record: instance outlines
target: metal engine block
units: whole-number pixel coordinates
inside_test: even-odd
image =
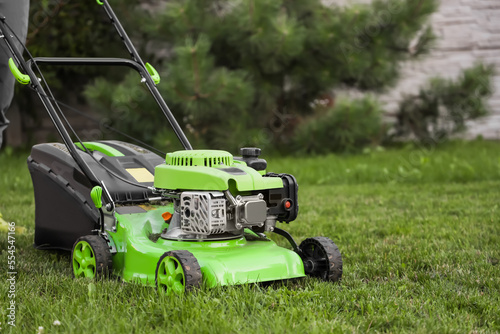
[[[182,192],[180,198],[180,204],[181,226],[182,231],[187,233],[207,235],[212,234],[218,234],[226,232],[226,227],[227,223],[226,216],[226,200],[223,193],[219,192]]]
[[[272,231],[276,223],[276,216],[272,215],[268,215],[268,208],[265,200],[262,194],[247,196],[239,196],[233,197],[229,191],[222,192],[196,191],[186,191],[179,194],[178,200],[174,201],[174,215],[167,231],[161,235],[163,238],[181,240],[202,239],[206,238],[213,239],[225,239],[241,235],[245,227],[263,227],[268,231]]]

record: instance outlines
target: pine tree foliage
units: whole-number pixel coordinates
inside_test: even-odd
[[[165,7],[146,15],[137,15],[135,24],[143,31],[149,42],[156,41],[158,45],[168,44],[172,49],[156,62],[164,80],[159,86],[169,104],[198,143],[234,150],[237,145],[273,145],[290,139],[298,115],[312,114],[311,102],[340,85],[367,90],[380,90],[395,83],[399,76],[399,62],[426,52],[434,40],[432,29],[425,26],[428,15],[436,10],[438,0],[376,0],[372,4],[347,7],[327,6],[318,0],[170,0]],[[113,99],[120,100],[118,88],[104,97],[101,81],[87,92],[96,106],[109,110]],[[127,113],[150,113],[151,107],[143,102],[130,101]],[[158,121],[153,117],[142,117],[142,121],[133,125],[138,130],[151,127],[142,123]],[[137,80],[128,78],[119,84],[128,87],[125,91],[134,89]],[[112,117],[117,123],[127,123],[129,119]]]
[[[32,1],[30,5],[29,28],[26,44],[31,54],[36,57],[111,57],[120,55],[121,44],[107,17],[103,14],[101,6],[96,5],[95,1],[45,0],[40,1]],[[100,70],[90,67],[57,67],[57,79],[51,82],[51,86],[60,86],[68,89],[68,81],[78,75],[80,80],[85,76],[95,74]],[[115,8],[120,15],[126,17],[130,16],[130,8],[137,4],[139,0],[123,0]],[[56,69],[53,67],[44,69],[45,76],[52,76]],[[74,87],[76,91],[82,87]]]
[[[34,57],[111,57],[123,55],[123,46],[100,6],[95,1],[81,0],[42,0],[30,2],[30,7],[26,47]],[[90,78],[109,72],[101,67],[81,66],[41,66],[44,75],[58,99],[66,101],[80,99],[81,92],[88,83]],[[44,112],[40,112],[37,96],[21,85],[16,85],[15,103],[19,106],[21,113],[22,130],[27,138],[33,138],[33,132],[38,130],[42,122],[42,117],[46,117]],[[132,16],[132,8],[137,5],[140,0],[122,0],[113,7],[119,15],[124,18]],[[8,22],[14,18],[6,18]],[[27,58],[27,53],[23,55]]]

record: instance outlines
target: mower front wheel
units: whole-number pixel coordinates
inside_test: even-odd
[[[103,238],[97,235],[89,235],[78,238],[73,247],[71,259],[72,261],[73,275],[75,278],[84,277],[93,279],[109,275],[112,269],[112,259],[108,244],[106,242]]]
[[[342,257],[338,248],[332,240],[326,237],[306,238],[300,245],[301,255],[304,265],[305,272],[308,276],[317,277],[325,281],[336,282],[340,281],[342,276]]]
[[[177,250],[164,253],[160,258],[157,265],[155,277],[156,286],[159,291],[166,292],[167,296],[173,293],[180,294],[201,286],[202,278],[201,269],[198,262],[191,252],[184,250]]]

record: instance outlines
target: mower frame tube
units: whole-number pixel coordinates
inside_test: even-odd
[[[38,78],[31,68],[24,59],[21,52],[17,48],[13,47],[15,44],[13,39],[8,32],[9,30],[2,19],[0,19],[0,29],[4,34],[4,40],[16,61],[24,70],[30,78],[30,83],[39,96],[50,117],[56,128],[56,129],[63,140],[70,153],[84,173],[93,185],[101,185],[99,181],[88,166],[83,160],[79,154],[77,149],[53,105],[38,79]],[[107,199],[112,202],[111,198]]]
[[[193,149],[187,138],[177,122],[175,118],[156,87],[156,85],[151,76],[146,70],[145,75],[141,69],[141,75],[146,81],[147,86],[158,104],[160,105],[161,109],[183,146],[187,150],[191,150]],[[107,0],[102,0],[99,4],[101,3],[111,22],[117,31],[134,61],[142,67],[140,68],[147,69],[144,63],[129,37]]]
[[[146,85],[155,99],[155,100],[166,117],[181,143],[186,150],[192,150],[192,147],[184,133],[160,93],[146,68],[136,61],[122,58],[78,58],[74,57],[70,58],[58,57],[38,57],[27,62],[28,66],[32,67],[34,63],[38,64],[59,65],[79,65],[102,66],[125,66],[135,69],[145,81]]]

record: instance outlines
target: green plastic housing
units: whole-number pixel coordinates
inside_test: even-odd
[[[167,154],[166,163],[155,167],[155,175],[154,186],[159,189],[180,190],[223,191],[230,189],[239,192],[243,192],[255,190],[282,188],[283,184],[281,178],[277,177],[263,177],[261,173],[247,166],[244,162],[238,161],[234,161],[232,155],[226,151],[208,150],[186,150]]]
[[[12,73],[18,82],[24,85],[25,85],[29,84],[31,80],[29,76],[25,74],[22,73],[15,64],[14,60],[11,58],[10,57],[8,62],[9,66],[9,67]]]
[[[200,265],[204,283],[208,287],[213,287],[219,285],[231,285],[305,277],[303,263],[299,255],[290,250],[280,247],[272,241],[256,240],[246,240],[243,236],[237,239],[221,241],[176,241],[159,238],[156,242],[152,241],[150,235],[159,233],[168,226],[162,218],[162,213],[167,212],[173,213],[173,205],[156,207],[143,213],[125,214],[116,214],[117,220],[117,227],[116,232],[108,232],[118,252],[113,255],[113,271],[125,281],[140,283],[151,286],[155,286],[155,272],[158,261],[165,252],[173,250],[188,250],[194,255]]]

